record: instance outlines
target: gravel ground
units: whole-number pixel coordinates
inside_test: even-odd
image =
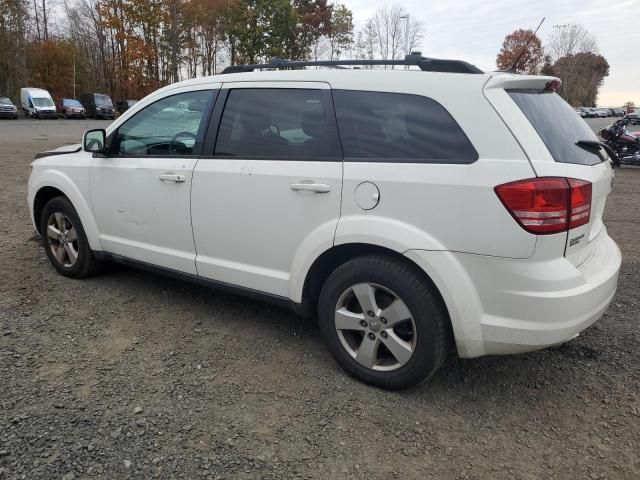
[[[358,478],[513,479],[640,479],[640,319],[640,169],[625,168],[617,172],[614,191],[607,204],[606,223],[624,255],[617,297],[601,320],[579,337],[558,349],[515,356],[461,360],[453,356],[428,383],[407,392],[389,393],[357,383],[342,373],[326,352],[312,323],[272,306],[136,270],[116,266],[89,280],[75,281],[56,274],[34,236],[25,199],[29,164],[35,152],[77,141],[86,122],[0,123],[0,207],[3,213],[0,234],[0,479],[168,478],[204,479]]]

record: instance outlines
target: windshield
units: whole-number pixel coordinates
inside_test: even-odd
[[[9,98],[5,97],[0,97],[0,104],[7,105],[12,105],[12,101]]]
[[[106,95],[99,94],[95,94],[95,102],[96,106],[112,107],[112,101],[110,97]]]
[[[604,159],[595,152],[586,150],[575,144],[579,141],[598,141],[596,135],[580,117],[576,116],[572,108],[557,93],[525,90],[515,90],[507,92],[526,116],[543,141],[556,162],[586,165],[594,165],[599,163]]]
[[[82,107],[81,103],[77,100],[71,99],[63,99],[63,106],[72,107]]]
[[[33,103],[36,107],[50,107],[54,106],[54,105],[53,101],[49,98],[31,98],[31,99]]]

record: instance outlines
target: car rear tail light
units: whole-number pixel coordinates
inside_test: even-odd
[[[590,218],[591,202],[591,183],[585,181],[560,177],[543,177],[512,182],[495,187],[495,191],[498,197],[513,217],[526,231],[536,234],[550,234],[562,232],[588,223]]]

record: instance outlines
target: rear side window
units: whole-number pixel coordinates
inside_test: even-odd
[[[597,152],[583,149],[575,144],[580,140],[598,141],[597,137],[589,127],[575,112],[572,107],[557,94],[553,92],[527,91],[521,91],[513,90],[508,93],[533,126],[543,141],[556,162],[586,165],[594,165],[600,163],[603,159]]]
[[[427,97],[405,94],[341,90],[334,90],[333,94],[337,119],[344,153],[346,161],[372,161],[405,163],[441,163],[464,164],[472,163],[478,159],[477,152],[458,124],[442,105]]]
[[[337,160],[342,158],[333,114],[328,107],[330,97],[327,90],[311,89],[266,89],[238,89],[230,90],[222,117],[215,150],[216,155],[254,159],[295,160]]]

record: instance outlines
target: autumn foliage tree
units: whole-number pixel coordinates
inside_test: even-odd
[[[595,37],[581,25],[572,24],[554,25],[552,32],[547,42],[547,48],[549,60],[548,70],[544,72],[558,77],[564,82],[558,92],[566,101],[575,106],[595,106],[597,102],[598,91],[609,72],[609,65],[607,61],[598,51],[598,47]]]
[[[512,67],[515,73],[538,74],[544,62],[545,58],[541,40],[529,29],[518,29],[505,37],[500,51],[497,56],[496,61],[498,69],[502,70],[506,70]],[[519,61],[517,59],[522,52],[524,52]]]

